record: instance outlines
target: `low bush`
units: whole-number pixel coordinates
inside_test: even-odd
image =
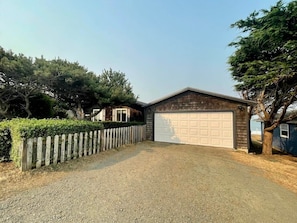
[[[12,141],[9,128],[3,124],[4,125],[0,125],[0,162],[7,161],[11,160],[10,159],[10,155],[11,143]]]

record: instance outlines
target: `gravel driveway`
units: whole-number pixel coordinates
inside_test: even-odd
[[[92,163],[78,171],[74,172],[59,180],[48,185],[26,191],[0,202],[0,222],[266,222],[296,222],[297,216],[297,195],[263,177],[262,173],[256,168],[247,166],[233,160],[231,155],[232,151],[225,149],[196,146],[176,145],[164,143],[144,142],[121,150],[108,156],[103,160]]]

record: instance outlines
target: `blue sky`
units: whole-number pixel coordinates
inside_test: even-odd
[[[244,19],[255,10],[268,9],[278,1],[270,0],[229,0],[213,1],[191,0],[87,0],[84,1],[70,0],[0,0],[0,45],[7,50],[33,57],[39,57],[43,55],[46,59],[61,58],[73,62],[77,61],[91,71],[101,75],[103,70],[111,68],[114,70],[124,72],[131,83],[135,94],[139,96],[139,100],[149,102],[160,98],[186,87],[191,87],[232,96],[239,97],[238,93],[234,91],[233,85],[235,84],[231,78],[227,63],[228,57],[235,51],[227,45],[240,35],[239,30],[231,29],[230,25],[240,19]]]

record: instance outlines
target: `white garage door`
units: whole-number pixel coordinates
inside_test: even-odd
[[[155,113],[154,131],[154,135],[155,141],[164,142],[177,143],[197,145],[203,145],[221,147],[233,148],[233,116],[232,112],[181,112],[179,113]]]

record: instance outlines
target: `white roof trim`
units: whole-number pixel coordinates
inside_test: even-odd
[[[166,100],[175,96],[183,93],[187,91],[191,91],[193,92],[207,95],[224,99],[241,103],[246,104],[253,104],[256,102],[252,101],[246,100],[234,97],[228,96],[221,94],[210,92],[194,88],[188,87],[183,89],[179,91],[178,91],[166,96],[159,99],[151,102],[146,105],[145,107],[149,107],[150,106],[158,103],[162,101]]]

